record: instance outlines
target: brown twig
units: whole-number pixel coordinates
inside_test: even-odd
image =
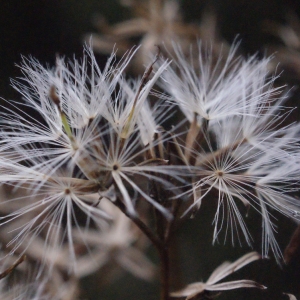
[[[157,250],[159,255],[161,272],[160,271],[161,291],[161,300],[169,300],[169,276],[170,278],[169,270],[169,262],[168,243],[168,239],[160,238],[153,233],[147,225],[136,216],[134,216],[128,213],[126,207],[123,202],[118,199],[113,202],[125,215],[134,222],[137,226],[149,239]]]
[[[161,249],[163,245],[161,241],[150,229],[146,224],[137,217],[132,215],[128,213],[126,208],[124,204],[118,199],[114,202],[111,202],[114,204],[130,219],[134,222],[137,226],[149,239],[155,247],[159,250]]]
[[[13,264],[4,271],[1,273],[0,274],[0,279],[2,279],[6,277],[20,264],[26,259],[26,255],[25,254],[23,255],[16,260]]]
[[[161,283],[161,300],[169,300],[169,295],[170,285],[169,280],[170,282],[170,275],[169,256],[168,245],[163,245],[165,246],[161,248],[159,252],[160,256],[160,264],[161,270],[160,274],[161,278],[160,277]]]

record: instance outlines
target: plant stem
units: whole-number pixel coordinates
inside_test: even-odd
[[[0,279],[2,279],[7,276],[20,264],[26,259],[26,255],[23,254],[22,256],[17,259],[14,263],[0,274]]]
[[[149,239],[157,250],[159,255],[160,261],[160,273],[161,291],[161,295],[160,300],[169,300],[169,270],[170,272],[169,265],[169,256],[168,241],[169,233],[166,239],[162,239],[158,238],[150,229],[146,224],[137,217],[132,215],[128,213],[124,204],[120,200],[116,200],[114,203],[126,216],[134,222],[137,226]]]
[[[170,272],[169,265],[169,253],[168,248],[165,244],[160,250],[160,266],[161,270],[160,274],[161,288],[161,295],[160,299],[163,300],[169,300],[169,270]]]
[[[130,219],[134,222],[139,229],[147,236],[152,243],[157,249],[159,252],[162,247],[163,247],[163,243],[161,241],[150,229],[146,224],[137,217],[135,216],[133,216],[127,212],[127,210],[125,206],[121,201],[117,200],[114,204]]]

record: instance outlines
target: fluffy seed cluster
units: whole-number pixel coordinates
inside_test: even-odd
[[[0,114],[0,182],[10,189],[10,197],[1,200],[1,230],[7,230],[8,246],[11,252],[25,253],[36,242],[43,245],[43,265],[52,265],[59,260],[59,249],[67,249],[70,269],[74,269],[83,247],[89,248],[91,232],[105,232],[114,221],[114,216],[101,207],[101,199],[105,198],[115,204],[132,218],[141,217],[146,218],[151,206],[167,220],[177,220],[195,213],[202,201],[216,202],[214,242],[222,229],[230,236],[243,234],[247,242],[251,244],[251,236],[245,222],[241,206],[258,211],[261,215],[263,227],[263,254],[266,255],[271,247],[277,258],[281,254],[275,239],[272,210],[277,210],[291,218],[299,219],[300,203],[294,196],[299,178],[299,125],[287,123],[289,113],[283,104],[288,95],[282,93],[282,88],[274,86],[276,77],[269,76],[267,72],[268,59],[244,58],[237,56],[235,46],[231,51],[216,58],[212,54],[212,48],[199,46],[197,51],[187,58],[178,47],[174,46],[175,55],[171,61],[155,58],[140,80],[126,79],[124,70],[138,49],[130,50],[118,63],[113,52],[102,71],[98,66],[92,50],[87,46],[82,60],[66,61],[58,57],[55,69],[46,68],[34,59],[24,59],[21,68],[24,75],[22,80],[13,82],[13,87],[23,95],[23,103],[8,101]],[[156,83],[164,90],[165,94],[152,90]],[[180,120],[173,118],[173,112],[179,113]]]
[[[262,251],[267,256],[270,246],[278,259],[281,254],[274,235],[275,228],[272,210],[276,210],[294,219],[299,219],[300,203],[296,196],[299,174],[299,124],[287,122],[291,110],[283,105],[289,94],[281,87],[274,86],[277,77],[269,75],[267,71],[269,59],[257,60],[255,56],[244,60],[237,56],[235,47],[224,57],[213,58],[211,49],[199,45],[199,52],[188,61],[179,48],[175,46],[175,67],[167,70],[162,76],[164,88],[171,95],[172,103],[179,107],[191,125],[185,142],[185,158],[195,173],[193,184],[194,203],[187,209],[186,213],[199,208],[202,200],[208,198],[217,200],[217,209],[214,220],[215,227],[213,241],[217,240],[220,230],[225,227],[226,236],[231,232],[233,244],[233,232],[244,235],[248,244],[251,244],[251,237],[240,209],[240,204],[260,212],[262,218],[263,238]]]

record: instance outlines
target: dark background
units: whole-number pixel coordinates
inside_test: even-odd
[[[88,32],[96,31],[91,21],[96,14],[103,14],[112,24],[128,18],[129,12],[115,0],[106,1],[102,0],[28,0],[24,1],[12,0],[8,1],[0,0],[0,83],[1,95],[9,95],[13,93],[8,87],[8,78],[18,76],[20,72],[13,64],[21,62],[21,55],[27,56],[31,55],[42,62],[53,64],[57,53],[70,57],[74,54],[79,57],[82,53],[82,36]],[[225,0],[221,1],[184,0],[180,1],[186,20],[195,22],[199,21],[203,8],[209,4],[217,11],[220,32],[230,43],[238,34],[242,42],[242,49],[247,53],[253,53],[262,50],[263,45],[273,38],[263,32],[261,22],[265,19],[284,21],[284,15],[290,9],[297,12],[300,8],[300,1],[292,0],[266,0],[262,1],[256,0]]]
[[[10,78],[21,76],[20,70],[14,65],[20,63],[22,55],[35,57],[43,64],[54,65],[56,53],[71,58],[74,54],[79,58],[82,54],[84,34],[95,31],[92,20],[96,13],[101,13],[112,23],[121,21],[128,17],[128,11],[119,5],[116,1],[104,0],[26,0],[0,1],[0,97],[17,100],[21,98],[10,86]],[[218,16],[218,22],[221,34],[228,42],[232,42],[238,33],[241,40],[241,49],[245,54],[264,53],[266,44],[280,42],[263,31],[261,23],[265,18],[285,23],[284,15],[290,9],[298,14],[300,6],[299,1],[224,0],[222,1],[210,1],[210,5],[215,8]],[[219,245],[211,246],[213,227],[206,227],[213,221],[213,212],[207,203],[202,209],[198,217],[186,224],[178,234],[178,240],[186,283],[203,280],[225,259],[233,260],[250,250],[246,245],[233,247],[228,243],[224,246],[221,240]],[[272,258],[260,264],[253,264],[240,271],[233,279],[245,278],[254,279],[270,288],[266,291],[243,290],[226,293],[219,299],[288,299],[281,292],[291,292],[300,295],[300,265],[296,261],[288,266],[279,267]],[[90,276],[84,280],[82,289],[86,296],[81,299],[155,299],[158,291],[157,283],[151,284],[137,280],[130,275],[125,275],[115,282],[112,287],[100,292],[96,289],[103,273],[98,276]],[[185,17],[189,21],[198,22],[203,9],[209,1],[191,0],[181,1]],[[286,245],[296,225],[278,215],[278,241],[283,250]],[[258,242],[254,245],[256,250],[260,250],[260,219],[250,215],[249,223],[257,225],[249,230],[259,233],[253,238]],[[105,63],[105,56],[97,55],[100,64]],[[155,258],[155,255],[150,253]]]

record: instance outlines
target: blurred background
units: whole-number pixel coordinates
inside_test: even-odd
[[[21,61],[21,55],[27,56],[31,55],[42,62],[53,64],[55,60],[55,55],[60,54],[69,57],[82,55],[83,37],[88,33],[97,32],[96,21],[99,15],[104,16],[110,25],[130,18],[131,14],[130,9],[116,0],[105,1],[101,0],[35,0],[19,1],[15,0],[7,1],[2,0],[0,12],[1,35],[0,52],[0,81],[1,95],[10,95],[14,92],[9,88],[9,78],[18,76],[19,69],[14,66]],[[254,0],[250,1],[244,0],[206,0],[180,0],[180,9],[185,21],[195,23],[200,23],[204,9],[212,9],[216,14],[219,33],[226,41],[232,42],[238,34],[244,53],[254,53],[258,51],[264,54],[264,47],[272,43],[282,44],[279,38],[266,31],[263,25],[264,20],[271,20],[282,24],[287,23],[286,15],[292,11],[296,14],[300,9],[300,2],[296,0]]]
[[[100,39],[106,27],[130,19],[136,12],[140,1],[135,1],[135,13],[129,1],[105,0],[32,0],[20,1],[14,0],[2,1],[0,7],[0,98],[19,100],[21,96],[10,87],[10,79],[22,76],[18,66],[23,56],[33,56],[43,64],[54,65],[56,54],[71,58],[75,55],[78,59],[82,54],[84,42],[93,34]],[[240,51],[245,56],[256,53],[260,56],[275,53],[274,68],[283,71],[281,82],[294,87],[293,96],[289,104],[299,107],[300,99],[298,88],[300,79],[300,1],[292,0],[219,0],[213,1],[183,0],[178,2],[183,22],[195,26],[204,26],[207,14],[214,17],[206,36],[213,31],[219,42],[231,44],[236,38],[241,42]],[[234,247],[228,243],[224,246],[222,239],[218,245],[211,246],[213,226],[208,227],[212,222],[214,214],[208,202],[202,206],[200,214],[178,231],[177,240],[183,282],[189,283],[206,279],[217,266],[225,260],[234,260],[250,250],[246,245],[239,245],[238,240]],[[272,257],[260,264],[256,263],[247,267],[230,278],[235,279],[244,278],[255,280],[269,287],[266,291],[243,290],[224,293],[217,299],[289,299],[281,292],[292,293],[300,297],[300,253],[296,253],[289,265],[279,267]],[[119,274],[111,284],[103,284],[106,280],[104,272],[83,278],[81,289],[82,299],[94,300],[99,299],[155,299],[159,289],[158,282],[145,282],[125,272]],[[297,225],[275,213],[278,220],[278,241],[282,249],[286,247]],[[259,217],[249,214],[247,222],[253,226],[255,244],[254,249],[260,251],[260,232],[261,222]],[[105,63],[107,52],[98,48],[97,56],[100,66]],[[299,121],[299,108],[289,117]],[[135,35],[129,44],[138,43],[142,36]],[[150,248],[149,255],[153,261],[157,260],[154,250]],[[109,42],[115,43],[112,36]],[[284,37],[290,37],[287,41]]]

